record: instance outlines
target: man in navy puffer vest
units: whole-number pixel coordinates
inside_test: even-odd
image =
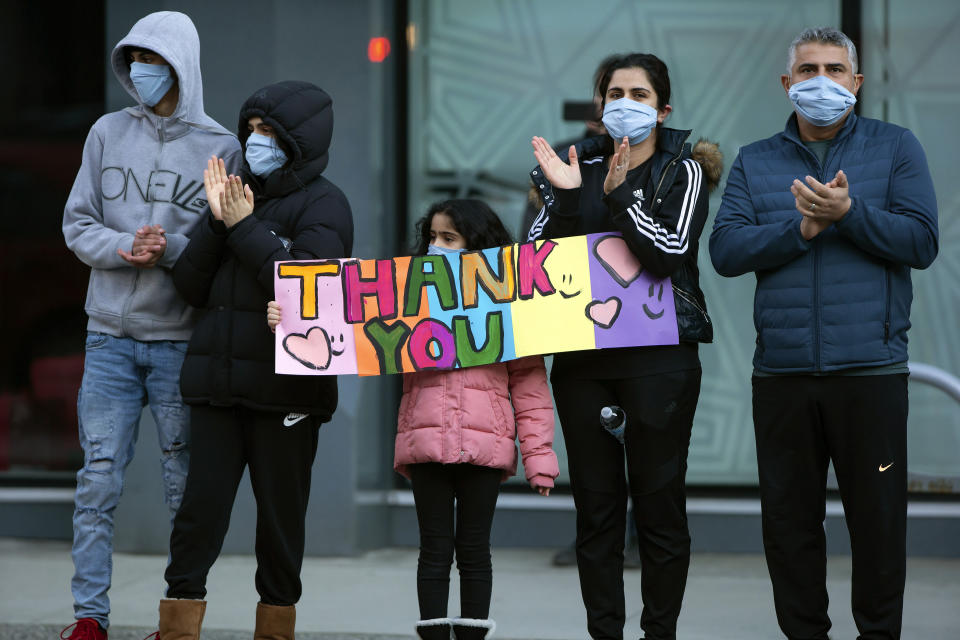
[[[855,47],[846,35],[832,28],[804,30],[790,46],[788,72],[780,80],[795,109],[783,132],[742,148],[732,167],[708,246],[715,269],[728,278],[754,271],[757,281],[753,319],[758,333],[754,359],[753,406],[762,507],[763,538],[780,628],[791,639],[826,640],[831,624],[827,612],[825,537],[823,527],[828,462],[833,460],[851,539],[853,569],[852,612],[862,640],[900,638],[905,577],[907,376],[907,334],[912,293],[910,270],[930,266],[938,251],[937,211],[934,191],[923,150],[909,129],[854,115],[853,108],[861,83]]]

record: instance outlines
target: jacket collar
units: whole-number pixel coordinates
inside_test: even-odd
[[[658,130],[657,149],[653,157],[653,164],[651,168],[651,178],[659,183],[659,179],[670,162],[679,157],[685,152],[689,155],[689,147],[686,143],[687,138],[691,135],[692,130],[682,130],[662,127]]]
[[[796,112],[793,112],[788,119],[783,134],[786,138],[798,145],[804,146],[804,142],[800,139]],[[858,117],[852,110],[848,115],[846,121],[841,129],[833,139],[834,142],[840,141],[850,135],[856,125]]]
[[[662,151],[674,157],[681,153],[685,143],[691,134],[693,130],[680,130],[667,127],[659,127],[657,135],[657,151]],[[613,139],[608,135],[599,135],[584,139],[574,145],[580,158],[586,158],[611,155],[614,150]]]
[[[183,120],[173,116],[164,118],[157,115],[148,107],[142,104],[134,107],[127,107],[124,111],[136,118],[145,119],[157,133],[158,138],[162,138],[163,141],[171,141],[180,138],[190,132],[191,125]]]
[[[680,155],[687,140],[691,134],[693,130],[681,130],[665,127],[660,127],[658,131],[657,148],[668,153],[674,157]]]

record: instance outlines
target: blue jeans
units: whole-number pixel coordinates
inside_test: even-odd
[[[108,627],[109,601],[107,592],[111,584],[114,512],[122,492],[125,471],[133,456],[143,407],[148,404],[158,428],[164,496],[172,520],[180,504],[186,481],[188,465],[189,412],[182,402],[179,389],[180,371],[188,343],[182,341],[142,341],[89,332],[86,339],[84,372],[78,401],[79,437],[84,453],[84,465],[78,473],[75,499],[73,557],[75,572],[71,583],[74,600],[75,618],[93,618],[104,627]]]

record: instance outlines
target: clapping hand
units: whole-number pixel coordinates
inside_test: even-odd
[[[214,155],[208,160],[207,167],[203,173],[205,191],[207,200],[214,218],[218,220],[222,220],[220,204],[220,197],[223,191],[227,181],[227,175],[223,159]]]
[[[254,197],[249,185],[243,185],[239,177],[230,175],[219,196],[219,205],[221,218],[227,227],[231,228],[252,213],[254,206]]]
[[[153,268],[165,252],[166,244],[165,233],[160,224],[156,225],[147,225],[138,229],[135,233],[131,249],[128,253],[122,249],[117,250],[118,255],[133,266],[141,268]]]
[[[839,170],[833,179],[826,184],[822,184],[810,176],[806,176],[807,185],[797,179],[792,184],[791,191],[795,198],[795,205],[797,209],[804,217],[801,223],[801,231],[805,239],[810,240],[830,225],[842,219],[850,209],[849,184],[843,171]]]
[[[630,151],[629,138],[625,136],[622,140],[617,150],[610,160],[608,172],[603,185],[604,193],[609,194],[624,182],[629,165],[630,157]]]
[[[571,189],[580,187],[582,183],[581,175],[575,148],[571,146],[568,153],[569,164],[562,161],[543,137],[533,136],[532,143],[535,157],[548,181],[556,188],[565,189]]]

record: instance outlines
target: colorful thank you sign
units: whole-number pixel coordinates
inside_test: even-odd
[[[465,367],[501,362],[529,355],[616,347],[678,344],[678,334],[671,280],[656,278],[646,272],[618,233],[604,233],[519,244],[443,256],[420,256],[373,260],[352,259],[275,262],[275,293],[284,317],[276,332],[276,372],[285,374],[310,375],[356,374],[373,375]]]

